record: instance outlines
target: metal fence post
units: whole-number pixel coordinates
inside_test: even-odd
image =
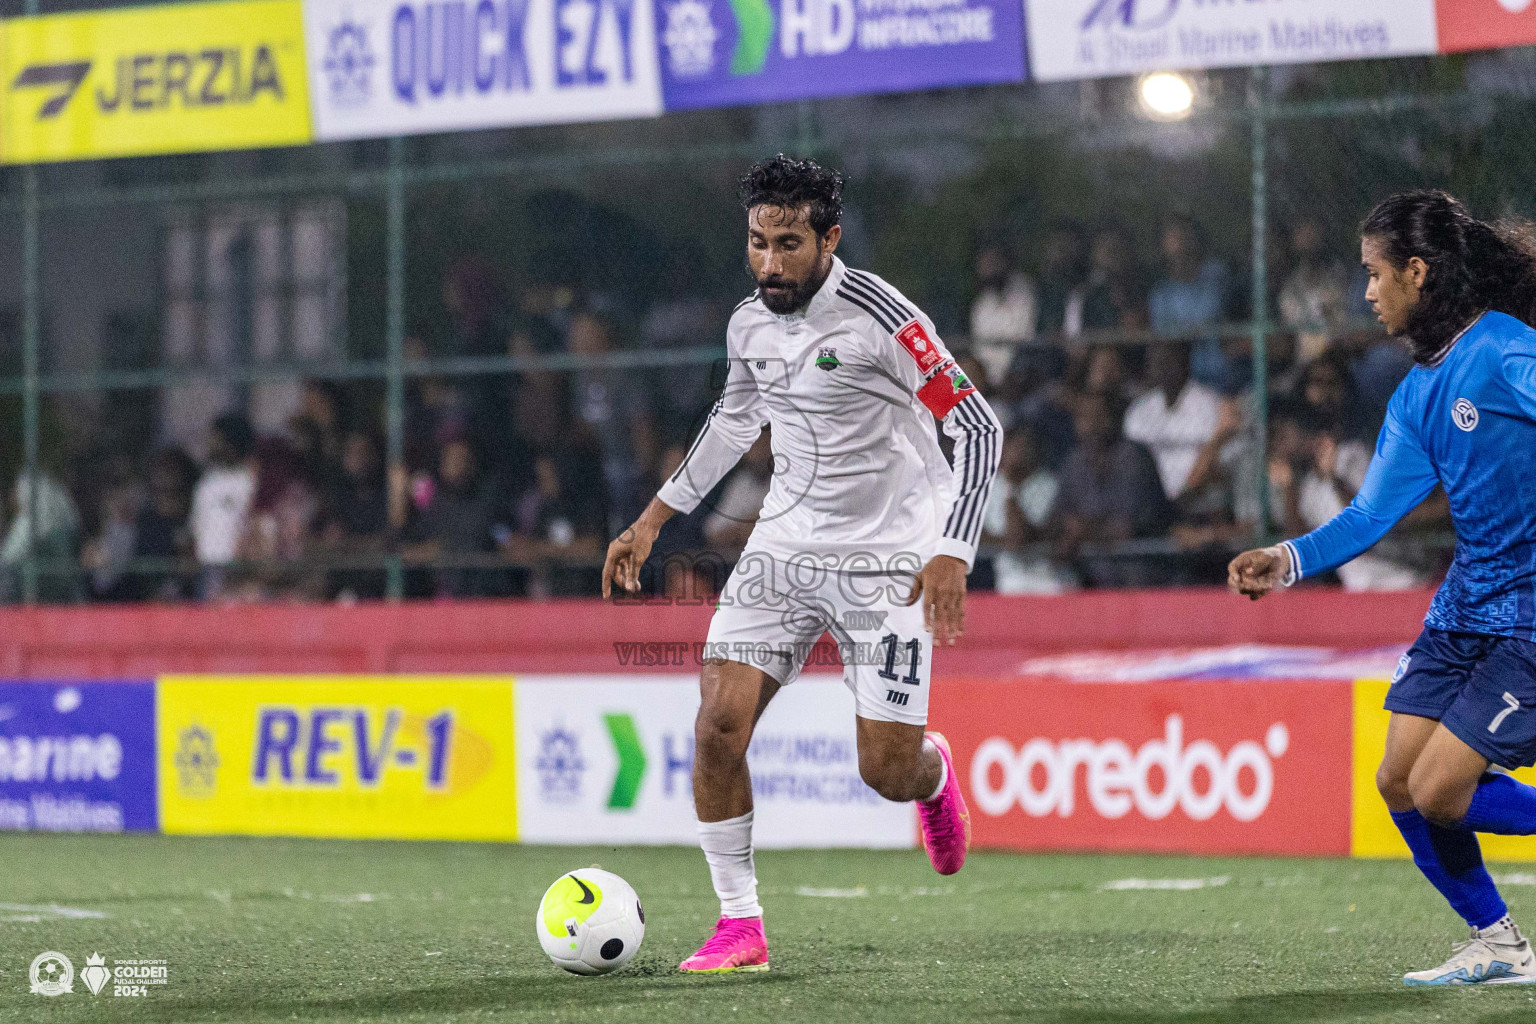
[[[1272,534],[1267,451],[1268,384],[1267,343],[1270,324],[1268,301],[1268,212],[1267,208],[1268,102],[1268,68],[1261,66],[1252,69],[1249,88],[1249,104],[1251,112],[1252,180],[1252,356],[1254,400],[1254,482],[1257,511],[1255,530],[1257,543],[1266,543]]]
[[[403,464],[404,403],[403,372],[405,252],[404,138],[398,136],[388,139],[388,170],[385,189],[386,219],[386,480]],[[402,560],[398,551],[392,551],[387,558],[386,598],[392,602],[400,602],[404,593],[404,577]]]
[[[39,483],[39,445],[40,423],[39,395],[40,373],[40,228],[38,171],[35,165],[23,167],[22,260],[23,454],[24,472],[27,483],[27,527],[26,552],[22,566],[22,600],[25,605],[34,605],[38,599],[37,519]]]

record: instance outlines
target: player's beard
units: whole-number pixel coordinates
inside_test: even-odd
[[[763,303],[771,312],[781,316],[796,312],[808,304],[826,280],[831,268],[830,259],[818,262],[818,266],[806,280],[794,284],[779,276],[758,279],[754,274]],[[769,286],[788,287],[787,291],[772,293],[766,290]]]

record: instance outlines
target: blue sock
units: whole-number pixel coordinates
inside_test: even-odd
[[[1462,826],[1469,831],[1506,835],[1536,835],[1536,787],[1522,783],[1507,775],[1485,772],[1480,781]]]
[[[1414,861],[1424,875],[1472,928],[1485,928],[1499,920],[1507,913],[1507,907],[1483,864],[1476,836],[1471,831],[1446,829],[1428,822],[1416,809],[1404,812],[1392,812],[1391,816],[1412,851]]]

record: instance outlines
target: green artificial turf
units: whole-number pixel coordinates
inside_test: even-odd
[[[764,852],[757,861],[774,965],[768,975],[681,978],[674,966],[704,938],[717,910],[698,851],[672,848],[576,848],[290,840],[5,835],[0,844],[0,1018],[29,1021],[593,1021],[958,1022],[1019,1020],[1152,1024],[1317,1021],[1465,1021],[1496,1024],[1536,1022],[1536,986],[1424,991],[1403,989],[1401,972],[1437,964],[1463,934],[1460,924],[1407,862],[1377,862],[975,854],[961,875],[935,876],[920,852]],[[533,932],[533,913],[544,888],[564,870],[595,863],[632,881],[647,906],[648,932],[638,959],[621,975],[592,979],[568,976],[545,961]],[[77,978],[74,993],[49,999],[28,992],[31,958],[50,948],[67,954],[79,972],[88,954],[169,961],[169,984],[142,998],[91,996]],[[1105,884],[1130,878],[1207,880],[1204,889],[1158,891],[1104,889]],[[1536,924],[1536,888],[1506,886],[1514,914]],[[62,918],[50,905],[107,915]]]

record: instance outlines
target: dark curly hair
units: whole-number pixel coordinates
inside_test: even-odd
[[[740,181],[740,193],[744,209],[749,211],[758,206],[767,205],[793,210],[808,206],[808,223],[818,236],[823,236],[840,221],[842,210],[842,193],[845,180],[840,172],[822,167],[811,159],[796,159],[780,153],[753,166]]]
[[[1431,360],[1477,316],[1486,310],[1503,312],[1529,323],[1536,322],[1536,227],[1525,221],[1507,221],[1491,224],[1476,220],[1459,200],[1440,190],[1416,190],[1392,196],[1377,206],[1361,225],[1362,236],[1379,240],[1389,264],[1401,271],[1415,255],[1429,267],[1426,279],[1405,331],[1415,359],[1422,363]]]

